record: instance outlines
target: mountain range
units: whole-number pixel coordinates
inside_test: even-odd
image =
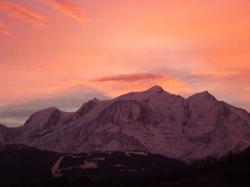
[[[155,86],[147,90],[140,92],[132,92],[110,100],[100,100],[95,98],[85,103],[76,112],[65,112],[53,107],[34,113],[22,126],[15,128],[9,128],[0,124],[0,145],[13,144],[20,144],[40,149],[41,150],[75,154],[84,152],[88,153],[114,151],[126,152],[127,151],[140,151],[157,154],[187,162],[199,159],[204,159],[210,157],[221,157],[231,152],[235,153],[243,151],[250,146],[250,114],[244,110],[218,100],[212,95],[206,91],[191,96],[187,98],[168,93],[158,86]]]

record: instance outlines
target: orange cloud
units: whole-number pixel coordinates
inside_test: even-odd
[[[113,76],[100,78],[96,80],[92,81],[90,81],[90,85],[91,85],[105,94],[112,97],[132,91],[139,91],[147,89],[153,86],[158,85],[162,86],[168,92],[177,94],[186,95],[193,93],[193,88],[185,82],[180,80],[173,79],[172,77],[145,73],[146,74],[141,73],[139,74],[131,74],[115,75]]]
[[[0,28],[0,34],[4,36],[8,36],[7,37],[11,35],[10,32],[9,32],[6,30],[1,30]]]
[[[83,10],[82,10],[78,7],[74,5],[70,2],[67,0],[42,0],[42,1],[47,3],[51,5],[57,9],[61,11],[79,21],[82,22],[84,21],[84,15]]]
[[[9,31],[8,31],[4,28],[4,24],[0,23],[0,36],[3,35],[1,36],[6,36],[7,37],[11,35]]]
[[[96,81],[100,82],[115,81],[115,82],[120,81],[128,82],[131,81],[137,81],[151,79],[157,79],[162,77],[161,75],[157,75],[146,73],[144,73],[139,74],[125,74],[112,76],[106,77],[101,78],[96,80]]]
[[[18,19],[37,25],[41,25],[45,24],[46,20],[45,17],[44,17],[30,9],[22,5],[14,3],[8,2],[0,2],[0,9],[6,10],[6,11],[8,14],[8,16]]]

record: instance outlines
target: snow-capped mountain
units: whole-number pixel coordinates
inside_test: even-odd
[[[117,151],[138,150],[165,155],[165,156],[182,160],[199,159],[211,156],[222,156],[231,151],[236,152],[241,151],[250,146],[250,114],[245,111],[218,100],[213,96],[207,92],[198,93],[188,98],[186,98],[168,93],[158,86],[156,86],[142,92],[134,92],[126,94],[111,100],[102,100],[94,99],[84,103],[80,109],[75,112],[70,113],[61,111],[56,108],[49,108],[34,114],[29,119],[24,125],[17,129],[11,129],[1,126],[0,129],[0,144],[12,143],[30,146],[45,150],[60,152],[78,153],[83,152],[108,151]]]

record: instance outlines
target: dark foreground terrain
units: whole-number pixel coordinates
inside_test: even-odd
[[[110,152],[86,154],[69,155],[43,151],[19,145],[7,145],[0,148],[0,186],[7,187],[107,187],[115,186],[120,187],[128,186],[135,187],[146,186],[150,187],[157,186],[161,187],[166,186],[201,186],[205,187],[210,186],[250,186],[250,148],[239,154],[230,154],[219,160],[211,158],[203,161],[195,161],[188,165],[175,159],[171,159],[158,155],[141,152]]]

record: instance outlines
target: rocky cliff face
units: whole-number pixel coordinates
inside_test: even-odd
[[[0,143],[15,143],[27,145],[46,150],[75,153],[83,152],[102,151],[114,151],[141,150],[165,155],[169,157],[185,160],[203,158],[210,156],[221,156],[231,151],[236,152],[241,151],[250,145],[250,114],[245,111],[218,100],[213,96],[207,92],[198,93],[186,99],[182,97],[165,92],[161,87],[156,86],[145,91],[129,93],[111,100],[102,101],[94,99],[82,105],[80,109],[72,113],[62,112],[55,108],[51,108],[35,113],[16,133],[11,129],[4,127],[0,127]]]

